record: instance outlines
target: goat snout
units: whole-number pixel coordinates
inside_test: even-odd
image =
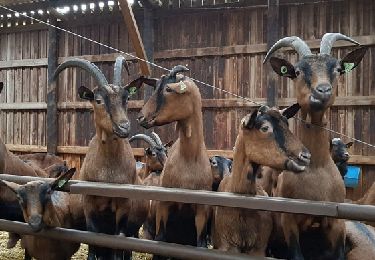
[[[314,94],[314,98],[318,99],[322,101],[325,101],[329,99],[332,93],[332,86],[329,84],[319,84],[316,88],[313,94]]]
[[[343,159],[346,160],[350,159],[349,158],[349,153],[347,152],[346,151],[343,155]]]
[[[143,114],[139,114],[138,118],[137,119],[138,123],[143,127],[147,129],[148,129],[153,126],[151,125],[150,125],[148,121],[144,116]]]
[[[305,166],[309,165],[311,157],[311,155],[309,151],[305,150],[305,151],[300,152],[298,156],[299,161],[301,161]]]
[[[43,228],[42,217],[41,215],[34,215],[30,217],[28,222],[30,226],[34,232],[38,232]]]
[[[121,138],[127,138],[129,136],[130,128],[130,122],[128,121],[121,123],[113,126],[114,133]]]

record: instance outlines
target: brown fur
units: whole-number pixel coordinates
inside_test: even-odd
[[[68,167],[66,165],[66,161],[55,155],[46,153],[35,153],[33,154],[24,154],[19,156],[19,158],[29,165],[34,168],[39,168],[44,170],[48,177],[52,178],[56,178],[57,177],[63,172],[68,170]]]
[[[258,195],[267,196],[267,194],[260,185],[256,185],[255,181],[257,172],[254,172],[253,165],[258,164],[267,165],[281,169],[284,169],[289,156],[297,156],[306,149],[297,138],[292,135],[286,123],[281,120],[281,116],[275,116],[279,112],[275,110],[270,110],[264,113],[278,121],[278,127],[266,119],[261,119],[262,113],[254,118],[253,115],[249,115],[243,119],[236,141],[234,150],[233,169],[231,175],[225,176],[219,187],[219,191],[232,192],[241,194]],[[272,228],[272,218],[269,212],[235,208],[217,207],[215,212],[213,238],[214,247],[225,251],[240,252],[252,255],[265,256],[265,252],[267,244]],[[286,151],[282,150],[275,138],[276,128],[281,131],[284,138]],[[265,131],[260,131],[265,127],[267,127]]]
[[[275,196],[276,189],[278,176],[280,175],[281,171],[267,166],[262,166],[261,169],[257,175],[257,182],[264,190],[268,195],[272,197]]]
[[[165,100],[163,105],[159,112],[155,115],[157,100],[157,90],[147,102],[142,109],[141,113],[143,122],[147,122],[148,125],[161,125],[177,121],[176,127],[179,137],[172,147],[163,169],[161,186],[164,187],[207,190],[211,190],[212,180],[212,176],[211,169],[203,137],[203,130],[201,97],[198,87],[190,80],[185,78],[179,77],[180,83],[171,83],[164,86],[163,93]],[[190,210],[194,211],[195,219],[195,223],[198,245],[202,245],[203,243],[208,215],[208,207],[203,205],[190,205]],[[183,206],[177,203],[169,202],[158,202],[156,218],[156,229],[159,236],[158,240],[165,240],[165,237],[161,238],[162,230],[166,230],[166,226],[168,219],[170,208],[176,206],[178,210]]]
[[[362,198],[354,202],[354,203],[364,205],[371,205],[375,206],[375,182],[374,182],[369,189]],[[374,227],[375,227],[375,222],[367,221],[365,223]]]
[[[375,231],[373,227],[365,225],[360,222],[356,223],[352,221],[345,221],[346,233],[347,238],[347,242],[349,249],[348,253],[346,255],[346,259],[351,260],[370,260],[375,259],[375,246],[374,242],[375,238]],[[357,228],[359,224],[362,228]]]

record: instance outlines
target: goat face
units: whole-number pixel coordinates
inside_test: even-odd
[[[52,217],[46,214],[46,210],[51,202],[51,194],[56,190],[60,190],[68,181],[73,175],[75,171],[75,168],[72,168],[51,183],[43,181],[32,181],[25,184],[21,185],[11,182],[0,180],[0,184],[7,186],[11,190],[16,194],[20,205],[23,212],[24,219],[30,226],[34,232],[38,232],[44,228],[45,224],[49,222]]]
[[[154,81],[153,86],[156,88],[153,94],[143,107],[139,115],[138,119],[141,125],[146,128],[149,128],[153,126],[158,126],[186,119],[193,113],[195,100],[200,98],[200,95],[197,95],[198,88],[192,81],[180,75],[176,76],[178,72],[186,71],[189,70],[181,65],[174,67],[169,75],[164,75],[159,79]]]
[[[347,54],[342,60],[338,60],[330,55],[331,49],[335,40],[345,40],[356,44],[360,44],[345,35],[337,33],[328,33],[323,36],[319,54],[314,55],[304,41],[295,36],[291,37],[286,37],[278,41],[269,51],[266,56],[265,61],[269,58],[272,53],[278,49],[284,47],[293,47],[299,54],[301,58],[295,66],[283,59],[273,57],[269,60],[274,71],[281,76],[289,77],[294,81],[297,89],[297,101],[301,106],[303,111],[319,112],[323,112],[334,103],[337,89],[337,80],[338,76],[348,72],[355,68],[359,64],[367,50],[367,47],[361,47]]]
[[[220,183],[224,177],[225,176],[230,175],[232,168],[232,160],[229,159],[221,156],[213,156],[209,158],[210,163],[213,177],[213,181],[212,190],[217,191],[218,188]]]
[[[278,110],[265,107],[261,107],[259,111],[257,110],[243,118],[241,125],[241,129],[240,133],[244,142],[245,155],[252,158],[253,162],[261,165],[265,165],[282,170],[289,170],[295,172],[302,172],[310,162],[310,153],[296,136],[293,135],[289,129],[287,119],[293,116],[298,110],[295,106],[299,107],[298,104],[290,107],[281,114]]]
[[[332,158],[335,163],[343,162],[347,162],[349,159],[349,154],[347,150],[349,148],[352,146],[353,142],[349,142],[346,144],[339,138],[333,138],[330,143],[330,150]]]
[[[148,167],[151,171],[160,171],[163,169],[165,161],[166,161],[167,157],[166,152],[167,151],[162,148],[158,147],[148,147],[150,148],[145,148],[145,151],[146,163]]]
[[[121,138],[127,138],[129,134],[130,128],[130,124],[129,120],[127,116],[127,106],[130,94],[127,88],[116,86],[111,84],[102,88],[97,88],[92,91],[85,87],[81,86],[79,89],[79,96],[83,99],[89,100],[93,107],[94,111],[95,121],[97,126],[108,134],[114,133]]]

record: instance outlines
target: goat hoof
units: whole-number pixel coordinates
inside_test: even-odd
[[[197,247],[202,247],[207,248],[207,241],[204,239],[199,239],[197,242]]]

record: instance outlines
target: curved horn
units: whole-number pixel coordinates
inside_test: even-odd
[[[151,137],[144,134],[137,134],[133,136],[129,139],[129,142],[131,142],[135,140],[142,140],[149,144],[149,145],[153,147],[158,146],[156,143]]]
[[[173,67],[169,74],[169,78],[176,78],[176,74],[180,72],[184,72],[189,71],[189,69],[182,65],[178,65],[174,67]]]
[[[159,136],[154,132],[152,132],[151,135],[151,137],[156,143],[159,147],[164,147],[162,142]]]
[[[66,61],[59,65],[56,69],[52,77],[52,80],[55,80],[61,71],[69,67],[78,67],[86,71],[93,76],[96,80],[99,86],[100,87],[104,87],[108,85],[108,82],[106,78],[99,68],[94,64],[86,60],[77,58],[73,58]]]
[[[126,71],[127,69],[128,75],[130,75],[129,70],[129,68],[125,58],[122,56],[118,56],[116,59],[114,67],[114,75],[113,84],[117,86],[121,86],[122,80],[122,67],[124,64]]]
[[[328,56],[331,52],[331,50],[335,41],[342,40],[348,41],[358,45],[361,45],[358,42],[347,36],[340,33],[326,33],[322,38],[320,46],[320,54],[328,54]]]
[[[273,53],[277,50],[283,47],[291,47],[295,49],[300,56],[312,55],[310,48],[307,45],[303,40],[296,36],[290,36],[292,37],[287,37],[283,38],[278,41],[271,47],[262,63],[265,63],[271,55]]]

